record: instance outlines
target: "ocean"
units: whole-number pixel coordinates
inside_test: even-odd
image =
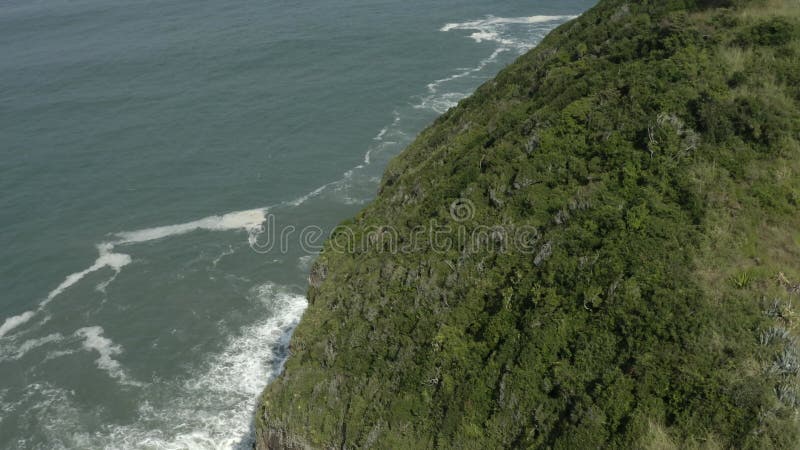
[[[6,0],[0,3],[0,448],[111,448],[184,449],[249,448],[252,443],[252,416],[259,392],[280,372],[291,333],[306,307],[307,273],[326,233],[374,198],[383,169],[426,125],[539,41],[555,27],[593,5],[587,0],[330,1],[291,2],[279,0],[227,2],[200,0]]]

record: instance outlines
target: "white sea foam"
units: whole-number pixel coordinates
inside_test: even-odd
[[[98,246],[99,256],[92,266],[82,271],[68,275],[62,283],[48,294],[47,298],[39,306],[43,307],[70,287],[74,285],[87,275],[91,273],[106,267],[110,268],[116,272],[120,271],[123,267],[132,261],[129,255],[118,253],[112,253],[113,245],[108,243],[104,243]]]
[[[385,135],[388,131],[388,127],[385,127],[380,130],[380,132],[372,139],[376,141],[381,141]]]
[[[76,448],[80,447],[71,446],[64,442],[64,437],[69,435],[68,430],[79,429],[82,416],[71,400],[74,393],[45,382],[46,383],[32,383],[26,386],[20,397],[15,400],[4,401],[0,402],[0,411],[9,415],[17,411],[25,411],[29,415],[36,418],[37,422],[46,419],[47,425],[37,428],[37,433],[19,433],[13,444],[13,448],[51,448],[55,449]],[[39,433],[43,435],[40,439],[47,443],[47,445],[34,441],[34,435]]]
[[[119,273],[119,271],[115,271],[112,275],[112,276],[105,280],[99,283],[95,286],[95,290],[101,293],[106,294],[106,290],[109,285],[115,281]]]
[[[18,315],[7,318],[1,326],[0,324],[0,337],[2,337],[10,331],[15,328],[27,322],[35,315],[35,311],[27,311]]]
[[[578,17],[573,15],[545,16],[537,16],[507,18],[490,16],[484,19],[457,23],[448,23],[439,30],[446,33],[453,30],[472,31],[469,37],[478,43],[487,42],[494,42],[506,49],[514,49],[521,53],[533,47],[538,39],[531,39],[530,35],[520,37],[520,33],[513,27],[526,26],[531,31],[541,32],[536,37],[541,38],[546,32],[559,23]]]
[[[499,25],[522,24],[538,24],[552,22],[559,22],[573,19],[579,16],[569,15],[537,15],[533,16],[508,18],[489,16],[485,19],[456,23],[448,23],[439,30],[445,32],[458,29],[461,30],[474,30]]]
[[[265,306],[272,316],[243,328],[229,340],[221,352],[212,356],[195,371],[198,375],[189,379],[155,384],[150,387],[166,394],[162,399],[157,395],[139,405],[137,422],[126,425],[108,425],[102,433],[91,433],[69,430],[70,446],[78,448],[180,450],[187,449],[252,449],[253,439],[250,425],[258,397],[268,382],[280,373],[286,357],[289,338],[307,305],[306,299],[287,288],[268,283],[252,289],[252,299]],[[97,344],[102,348],[114,348],[113,344],[105,342]],[[103,330],[94,330],[86,334],[94,335]]]
[[[417,109],[428,109],[440,114],[447,112],[450,109],[458,105],[458,102],[468,96],[468,94],[457,92],[449,92],[444,94],[431,96],[423,98],[420,103],[413,107]]]
[[[66,277],[63,282],[49,293],[45,299],[40,302],[37,309],[27,311],[15,316],[6,319],[2,326],[0,326],[0,337],[4,336],[10,331],[30,321],[36,314],[40,312],[52,301],[66,290],[77,283],[82,279],[89,274],[104,268],[109,268],[118,273],[123,267],[132,261],[129,255],[118,253],[113,253],[113,245],[109,243],[98,244],[99,255],[92,266],[82,271],[71,274]]]
[[[285,288],[268,283],[255,289],[253,294],[257,300],[268,305],[274,313],[266,320],[244,328],[240,336],[231,339],[223,352],[212,360],[208,371],[196,380],[188,382],[186,386],[189,390],[225,392],[258,395],[269,380],[278,374],[285,355],[284,351],[291,333],[307,306],[307,302],[304,296],[291,293]]]
[[[298,207],[311,199],[319,196],[329,190],[336,192],[346,190],[351,187],[351,181],[358,170],[364,169],[366,165],[370,164],[370,156],[373,149],[369,149],[365,155],[364,164],[360,164],[344,172],[340,178],[317,188],[309,193],[291,201],[284,202],[283,205]],[[250,240],[251,247],[258,246],[257,238],[259,234],[254,234],[255,239]]]
[[[301,205],[307,201],[317,196],[330,186],[336,182],[332,182],[319,187],[312,191],[294,200],[285,203],[285,204],[296,207]]]
[[[82,345],[85,350],[90,351],[96,351],[99,355],[96,364],[98,368],[107,372],[111,377],[116,379],[122,384],[137,386],[143,385],[130,379],[121,365],[113,356],[121,354],[123,351],[122,347],[113,343],[113,341],[103,336],[104,332],[103,328],[99,326],[92,326],[82,328],[76,331],[75,335],[84,339]]]
[[[490,56],[481,60],[477,66],[472,68],[459,69],[459,72],[444,78],[435,81],[427,85],[428,91],[432,94],[436,94],[441,86],[447,83],[476,74],[484,70],[489,65],[495,63],[500,55],[509,50],[503,46],[495,50]],[[455,95],[464,97],[468,94],[458,93],[448,93],[447,95]],[[424,97],[429,101],[427,102],[432,102],[437,97],[435,96]]]
[[[498,62],[499,56],[505,52],[513,51],[520,55],[534,46],[552,27],[561,22],[578,17],[569,15],[550,16],[538,15],[537,16],[515,17],[510,18],[489,16],[483,19],[463,22],[449,23],[443,26],[439,31],[446,32],[455,30],[470,31],[469,37],[477,43],[490,42],[496,43],[497,47],[490,56],[480,61],[477,66],[472,68],[460,69],[454,74],[434,81],[427,86],[430,95],[422,97],[421,101],[414,107],[418,109],[427,109],[441,114],[458,104],[460,100],[466,97],[467,93],[451,91],[440,94],[443,86],[454,81],[465,78],[489,79],[489,74],[479,76],[488,66]],[[521,35],[518,30],[511,28],[515,26],[528,26],[527,32]]]
[[[311,265],[314,261],[317,256],[315,253],[311,255],[305,255],[298,258],[298,262],[297,267],[300,270],[305,273],[309,271],[311,267]]]
[[[250,231],[258,229],[265,219],[266,209],[254,209],[250,210],[233,212],[220,216],[211,216],[190,222],[132,231],[116,233],[118,240],[113,243],[117,245],[140,243],[181,235],[200,230],[217,231],[243,230]]]
[[[414,106],[417,109],[426,109],[434,111],[438,114],[442,114],[451,108],[457,105],[459,101],[469,95],[468,93],[458,92],[447,92],[439,95],[440,88],[445,85],[451,82],[465,78],[471,77],[475,77],[486,69],[488,66],[497,62],[500,55],[510,50],[514,47],[519,47],[518,42],[508,39],[500,38],[497,31],[482,30],[477,32],[472,35],[473,39],[480,43],[487,39],[501,44],[489,56],[481,60],[475,67],[459,69],[457,72],[449,76],[439,79],[427,85],[430,95],[422,97],[420,103]],[[448,31],[454,28],[448,28],[446,25],[441,31]],[[481,78],[488,78],[487,75]]]
[[[42,362],[46,362],[55,359],[65,356],[71,355],[77,352],[75,351],[77,350],[58,350],[54,351],[48,352]]]
[[[123,267],[131,263],[131,257],[126,254],[112,252],[116,246],[135,244],[186,234],[197,230],[220,231],[243,230],[248,231],[248,241],[252,244],[257,240],[257,236],[261,231],[261,226],[265,220],[266,208],[233,212],[219,216],[211,216],[201,219],[184,223],[117,233],[115,241],[102,243],[97,246],[99,255],[94,264],[85,270],[68,275],[61,284],[51,291],[45,299],[40,302],[37,309],[26,311],[18,315],[7,318],[0,328],[0,339],[12,330],[30,321],[36,314],[40,312],[53,300],[88,275],[104,268],[110,268],[116,273],[109,279],[96,285],[97,290],[104,292],[107,287],[116,277]]]
[[[231,245],[229,245],[227,249],[217,256],[212,262],[212,268],[216,268],[219,263],[220,263],[222,259],[235,253],[235,248]]]
[[[18,360],[24,356],[29,352],[33,350],[51,343],[63,341],[63,336],[59,333],[55,333],[39,338],[27,340],[9,354],[7,356],[4,348],[0,353],[0,361],[8,359]]]
[[[469,37],[478,43],[487,42],[496,42],[502,44],[506,46],[513,46],[518,45],[519,41],[514,41],[516,40],[502,38],[499,33],[490,31],[478,31],[471,34]]]

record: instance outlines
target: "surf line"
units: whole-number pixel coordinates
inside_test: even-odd
[[[51,302],[68,289],[90,274],[105,268],[111,269],[116,276],[123,268],[132,262],[132,258],[127,254],[114,252],[115,247],[146,242],[185,234],[198,230],[223,231],[243,229],[248,232],[250,240],[254,240],[266,216],[267,208],[234,212],[219,216],[211,216],[191,222],[119,233],[115,234],[116,240],[97,245],[98,257],[91,266],[81,271],[70,274],[38,304],[36,308],[8,318],[0,326],[0,339],[11,331],[28,322],[45,309]]]
[[[296,207],[321,194],[327,189],[342,181],[341,179],[326,184],[296,199],[261,208],[233,212],[222,215],[214,215],[190,222],[116,233],[112,235],[117,239],[97,244],[98,257],[91,266],[81,271],[70,274],[38,304],[35,308],[7,318],[0,326],[0,339],[13,330],[27,323],[40,313],[57,297],[88,275],[108,267],[114,272],[111,281],[120,273],[123,268],[133,261],[129,254],[113,252],[117,246],[132,245],[187,234],[198,230],[217,231],[228,231],[243,230],[248,233],[248,242],[251,246],[256,243],[268,211],[277,206],[287,206]],[[106,288],[110,280],[100,284]]]

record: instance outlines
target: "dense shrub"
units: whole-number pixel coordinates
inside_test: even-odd
[[[377,199],[350,223],[358,236],[388,224],[405,240],[432,218],[472,231],[501,224],[535,228],[533,252],[508,245],[508,234],[486,234],[497,246],[477,252],[458,246],[443,250],[428,245],[410,253],[389,253],[366,247],[344,254],[326,249],[314,270],[327,275],[309,290],[311,305],[296,331],[285,373],[266,390],[256,422],[260,438],[284,446],[410,448],[798,448],[797,326],[792,307],[800,290],[800,213],[800,98],[792,82],[799,71],[796,1],[607,1],[553,32],[543,42],[434,123],[388,167]],[[460,198],[474,206],[472,220],[460,223],[449,216],[450,205]],[[766,315],[762,298],[780,298],[779,306]]]

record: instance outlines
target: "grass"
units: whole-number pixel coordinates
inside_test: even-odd
[[[758,21],[766,19],[778,17],[785,18],[800,18],[800,1],[796,0],[761,0],[763,1],[753,2],[753,5],[742,8],[738,10],[738,16],[745,20],[752,21]]]
[[[712,434],[701,441],[691,439],[679,443],[669,434],[664,426],[652,421],[648,423],[648,429],[640,445],[643,450],[723,450],[724,448]]]
[[[755,53],[753,49],[749,48],[742,48],[738,46],[732,46],[728,47],[721,47],[719,50],[719,56],[721,60],[727,67],[730,72],[741,72],[750,67],[755,59]]]

